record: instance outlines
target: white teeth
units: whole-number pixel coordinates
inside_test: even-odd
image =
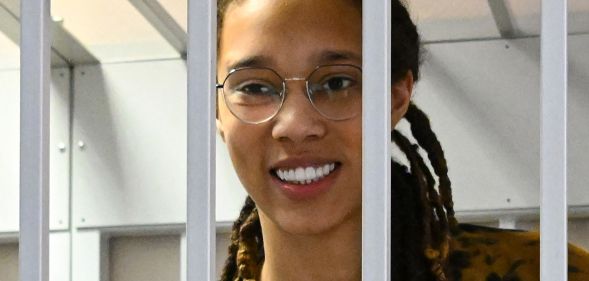
[[[312,167],[308,167],[305,169],[305,173],[307,181],[309,181],[311,179],[315,179],[316,177],[315,169]]]
[[[324,173],[323,174],[323,169],[322,167],[318,167],[317,169],[316,167],[316,176],[319,178],[323,177]]]
[[[295,172],[296,176],[296,180],[300,182],[303,181],[304,181],[305,177],[305,172],[303,168],[299,167],[300,168],[296,168]]]
[[[326,176],[330,174],[335,168],[335,163],[330,163],[322,166],[312,167],[299,167],[291,169],[277,169],[276,174],[281,180],[298,184],[308,184],[317,181]]]

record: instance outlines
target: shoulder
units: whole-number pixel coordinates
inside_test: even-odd
[[[540,263],[539,250],[540,242],[538,233],[515,230],[509,230],[465,224],[459,224],[459,231],[452,236],[450,248],[449,265],[449,274],[456,280],[485,280],[489,281],[516,280],[526,281],[531,280],[539,280],[539,267]],[[574,281],[589,280],[589,252],[569,244],[569,276],[568,281]]]

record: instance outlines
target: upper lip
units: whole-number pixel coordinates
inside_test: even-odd
[[[332,158],[328,158],[313,156],[302,156],[298,157],[291,157],[285,158],[279,161],[278,161],[271,165],[270,170],[282,169],[291,168],[302,167],[315,166],[319,166],[332,163],[338,163],[340,162]]]

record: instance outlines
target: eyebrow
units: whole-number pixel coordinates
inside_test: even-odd
[[[246,57],[233,63],[228,65],[227,70],[227,72],[231,71],[231,70],[240,68],[249,67],[266,67],[271,64],[273,60],[269,57],[261,55],[254,55],[256,56],[252,56]]]
[[[317,56],[313,56],[313,60],[317,61],[317,65],[323,65],[340,61],[353,60],[353,61],[362,62],[362,56],[350,51],[328,50],[320,52]],[[245,57],[227,66],[227,72],[228,72],[234,69],[249,67],[267,67],[273,64],[274,60],[268,56],[260,55],[255,55],[253,56]]]
[[[327,50],[322,52],[317,56],[317,60],[320,66],[321,65],[331,63],[339,61],[351,60],[360,62],[363,60],[362,59],[361,55],[357,55],[357,54],[349,51],[329,50]]]

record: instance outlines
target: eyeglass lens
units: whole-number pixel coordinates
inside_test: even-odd
[[[223,92],[226,104],[230,110],[237,118],[249,123],[259,123],[269,120],[277,114],[284,102],[285,85],[284,80],[274,70],[263,68],[246,68],[233,71],[227,77],[223,85]],[[310,74],[307,80],[307,91],[310,101],[317,111],[328,119],[337,120],[344,120],[356,116],[361,110],[361,104],[362,76],[360,68],[350,65],[332,65],[319,67]]]

